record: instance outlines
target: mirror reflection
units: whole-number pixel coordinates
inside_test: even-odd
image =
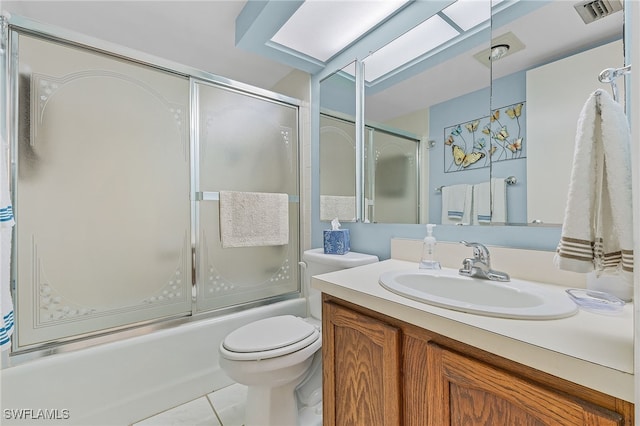
[[[510,7],[503,7],[499,1],[493,9],[492,26],[493,46],[506,46],[500,57],[492,60],[491,108],[494,121],[492,128],[492,149],[497,151],[492,158],[492,177],[518,176],[518,183],[507,189],[508,222],[553,225],[562,225],[566,203],[578,117],[585,102],[591,93],[597,89],[611,90],[609,86],[600,82],[597,77],[604,68],[624,66],[623,33],[623,12],[613,10],[596,19],[585,21],[573,2],[557,1],[546,2],[522,1]],[[501,200],[502,195],[493,193],[495,199]],[[540,27],[540,22],[545,22],[543,32]]]
[[[386,73],[376,61],[383,48],[364,59],[365,79],[365,121],[400,134],[411,135],[418,141],[418,160],[417,179],[419,190],[414,207],[418,223],[457,224],[513,224],[540,223],[558,226],[562,221],[578,115],[589,94],[598,88],[610,90],[609,85],[598,81],[597,76],[603,69],[624,66],[623,35],[623,12],[615,12],[586,24],[571,2],[522,0],[516,1],[470,2],[483,4],[487,19],[467,30],[460,28],[464,36],[452,39],[425,55],[425,59]],[[407,224],[407,219],[393,214],[373,215],[376,196],[370,189],[387,183],[371,162],[375,155],[370,143],[365,143],[364,221]],[[320,175],[332,172],[327,170],[323,161]],[[396,208],[396,212],[409,210]]]
[[[320,220],[328,222],[337,217],[341,222],[356,221],[356,143],[355,110],[356,94],[354,72],[354,65],[350,64],[343,69],[331,75],[320,83],[320,103],[321,107],[319,148],[320,166]]]
[[[386,223],[390,222],[414,224],[419,223],[419,204],[418,200],[419,188],[419,140],[414,136],[402,134],[394,130],[385,130],[379,127],[366,126],[364,141],[364,166],[365,222],[370,223],[382,222]]]
[[[421,161],[416,176],[420,189],[413,210],[405,207],[395,209],[395,215],[375,217],[377,222],[396,223],[441,223],[440,212],[442,208],[441,191],[435,191],[435,186],[454,185],[458,179],[468,178],[467,173],[452,174],[445,179],[445,173],[454,148],[463,155],[474,147],[464,142],[446,147],[449,156],[445,159],[445,147],[435,141],[443,139],[443,127],[449,125],[451,120],[465,119],[470,120],[482,115],[488,115],[489,105],[488,89],[490,82],[490,71],[485,65],[468,61],[468,49],[483,49],[488,47],[490,38],[489,25],[490,1],[454,4],[465,8],[465,16],[475,18],[469,22],[463,22],[453,8],[447,8],[432,16],[426,16],[422,23],[403,36],[394,40],[364,60],[365,78],[365,116],[367,121],[383,123],[392,128],[415,134],[420,141],[418,145]],[[420,44],[421,50],[420,62],[414,61],[394,72],[388,71],[395,66],[390,50],[398,50],[400,63],[406,59],[405,52],[409,50],[409,43]],[[450,100],[482,89],[486,92],[476,96],[476,101],[468,103],[461,108],[448,104]],[[382,185],[385,181],[384,175],[375,172],[375,185]],[[414,214],[417,222],[411,222],[400,216],[409,211]],[[484,171],[471,173],[478,175],[484,173],[484,179],[489,180],[488,161]],[[459,64],[449,70],[446,64],[452,62]],[[469,164],[465,163],[459,171],[466,171]],[[419,37],[420,43],[410,40],[411,37]],[[406,35],[409,40],[403,40]]]

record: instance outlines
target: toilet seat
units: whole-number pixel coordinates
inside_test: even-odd
[[[228,335],[220,345],[220,352],[226,358],[232,360],[252,360],[267,359],[287,355],[309,346],[320,338],[320,333],[317,327],[302,319],[291,315],[283,315],[256,321],[243,326]]]

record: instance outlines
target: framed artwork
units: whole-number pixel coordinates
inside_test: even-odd
[[[526,119],[525,110],[525,101],[493,110],[490,115],[444,128],[444,167],[445,173],[489,167],[490,162],[504,161],[522,158],[526,158],[525,145],[524,124]]]

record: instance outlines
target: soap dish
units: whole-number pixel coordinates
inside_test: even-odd
[[[575,303],[585,310],[597,313],[612,314],[617,314],[622,312],[625,302],[617,297],[608,293],[599,291],[582,289],[568,289],[566,291]]]

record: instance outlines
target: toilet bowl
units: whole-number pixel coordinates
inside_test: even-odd
[[[284,315],[263,319],[245,325],[228,334],[219,346],[220,366],[231,379],[247,386],[247,399],[245,409],[245,426],[297,426],[299,410],[311,409],[317,416],[321,415],[322,376],[321,361],[321,305],[320,292],[310,288],[311,276],[367,264],[379,261],[376,256],[350,252],[345,255],[325,255],[322,248],[305,251],[303,255],[304,283],[303,290],[308,302],[309,317],[302,318],[291,315]]]

